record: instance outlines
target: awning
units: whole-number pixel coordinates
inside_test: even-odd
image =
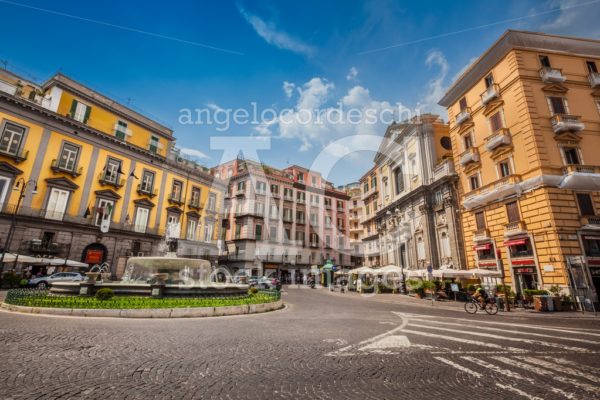
[[[479,251],[485,250],[489,250],[491,248],[491,244],[490,243],[486,243],[486,244],[474,246],[474,250]]]
[[[585,235],[581,237],[585,240],[600,240],[600,236],[593,236],[589,235]]]
[[[351,274],[366,275],[370,274],[374,274],[375,272],[372,268],[365,266],[357,268],[356,268],[349,271],[348,273]]]
[[[526,259],[524,260],[511,260],[512,265],[528,265],[535,266],[535,261],[532,259]]]
[[[505,241],[503,244],[505,246],[511,246],[524,245],[526,244],[528,239],[527,238],[523,238],[521,239],[517,239]]]
[[[39,264],[41,259],[39,258],[23,255],[12,253],[5,253],[3,261],[4,264],[14,263],[16,259],[17,264],[18,263],[31,264]]]
[[[38,259],[38,263],[41,263],[46,265],[55,266],[65,266],[77,268],[87,268],[89,265],[85,263],[63,258],[57,258],[53,259],[47,258]]]

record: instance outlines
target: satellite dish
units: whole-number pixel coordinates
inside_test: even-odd
[[[450,137],[446,136],[444,136],[440,139],[440,143],[442,147],[446,150],[451,150],[452,148],[451,141]]]

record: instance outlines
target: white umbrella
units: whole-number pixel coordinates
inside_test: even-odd
[[[357,268],[356,268],[349,271],[349,274],[354,274],[363,275],[370,274],[374,274],[375,272],[372,268],[365,266]]]
[[[377,273],[386,273],[384,274],[393,273],[402,274],[402,268],[398,266],[389,264],[391,265],[389,265],[385,266],[377,270]]]
[[[417,269],[415,270],[409,270],[406,272],[406,276],[410,278],[422,278],[427,275],[427,270],[425,269]]]
[[[49,258],[44,258],[40,259],[44,264],[52,266],[64,266],[80,268],[88,267],[88,264],[68,259],[60,258],[51,259]]]
[[[15,261],[16,259],[17,263],[33,264],[39,264],[41,259],[33,257],[24,255],[23,255],[12,253],[5,253],[4,256],[3,263],[7,264],[16,262]]]
[[[468,270],[468,272],[475,276],[482,277],[501,277],[501,273],[498,271],[494,270],[490,270],[478,268],[474,269],[472,269]]]

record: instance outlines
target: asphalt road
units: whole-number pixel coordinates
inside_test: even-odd
[[[65,399],[69,398],[160,399],[269,399],[273,398],[350,399],[600,399],[600,322],[595,320],[540,318],[528,316],[491,316],[402,304],[393,304],[339,294],[331,295],[320,289],[290,289],[282,296],[288,305],[285,310],[258,315],[199,319],[141,320],[94,318],[85,319],[0,313],[0,399]]]

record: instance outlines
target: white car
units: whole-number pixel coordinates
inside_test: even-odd
[[[86,278],[79,273],[75,272],[59,272],[51,275],[34,278],[29,281],[29,285],[35,287],[42,289],[46,288],[54,282],[63,281],[82,281]]]

